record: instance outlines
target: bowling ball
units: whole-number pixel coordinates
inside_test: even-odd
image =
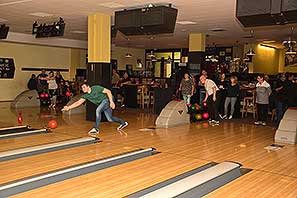
[[[204,119],[208,119],[209,118],[209,114],[206,112],[202,114],[202,118]]]
[[[200,114],[196,114],[195,116],[196,120],[201,120],[202,119],[202,115]]]
[[[66,94],[67,97],[70,97],[71,96],[71,92],[67,91]]]
[[[40,96],[42,98],[46,97],[45,96],[45,94],[41,93]]]
[[[199,111],[201,109],[199,105],[197,103],[193,104],[195,105],[197,111]]]
[[[55,120],[50,120],[48,123],[48,127],[52,129],[53,129],[57,128],[58,124]]]
[[[207,107],[207,102],[203,102],[202,105],[203,107]]]
[[[49,97],[49,94],[45,93],[44,96],[44,97],[48,98],[46,97]]]
[[[195,105],[191,105],[190,108],[190,112],[192,113],[196,113],[196,109]]]

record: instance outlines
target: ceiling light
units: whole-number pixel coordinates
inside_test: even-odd
[[[152,50],[148,56],[149,57],[152,59],[154,56],[155,58],[154,52]]]
[[[297,53],[295,50],[294,52],[293,46],[290,46],[288,50],[287,50],[285,54],[288,55],[296,55]]]
[[[41,12],[36,12],[34,13],[30,13],[28,14],[32,16],[43,17],[49,17],[54,15],[52,14]]]
[[[283,43],[282,43],[285,47],[289,49],[286,53],[286,54],[288,53],[292,53],[295,51],[293,50],[295,45],[296,45],[296,41],[291,39],[294,37],[293,36],[294,29],[295,28],[291,27],[291,33],[288,40],[283,41]]]
[[[175,23],[182,25],[188,25],[197,24],[197,22],[191,21],[178,21]]]
[[[252,48],[249,48],[248,52],[245,54],[248,56],[253,56],[257,54],[253,51],[253,49]]]
[[[0,6],[7,6],[17,4],[29,2],[32,2],[34,0],[19,0],[21,1],[16,1],[4,3],[0,3]]]
[[[131,58],[132,56],[132,54],[128,52],[129,53],[126,53],[125,57],[127,58]]]
[[[277,41],[271,40],[264,40],[263,43],[275,43]]]
[[[121,4],[113,2],[107,2],[103,3],[97,4],[103,7],[110,8],[119,8],[126,7],[122,4]]]

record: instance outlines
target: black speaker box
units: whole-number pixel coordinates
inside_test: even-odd
[[[272,25],[276,24],[274,19],[271,15],[271,0],[237,0],[236,9],[236,16],[238,20],[242,23],[244,27],[264,26],[268,25]]]
[[[281,9],[284,16],[288,23],[297,23],[297,0],[282,0],[282,9]]]
[[[177,14],[177,9],[171,7],[165,6],[156,6],[158,7],[143,8],[131,10],[127,10],[119,11],[115,12],[115,27],[125,35],[150,35],[155,34],[172,33],[174,32]]]

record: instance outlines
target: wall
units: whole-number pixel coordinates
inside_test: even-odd
[[[244,51],[247,52],[250,46],[251,47],[252,45],[254,52],[257,54],[252,58],[252,62],[253,63],[249,64],[251,68],[249,69],[254,73],[274,74],[277,74],[279,71],[279,56],[280,50],[272,48],[262,46],[258,44],[255,44],[251,45],[246,45]]]
[[[279,54],[279,70],[280,74],[282,72],[290,72],[297,73],[297,66],[286,66],[285,68],[285,50],[281,50]]]
[[[116,59],[118,62],[118,69],[121,70],[125,70],[127,64],[131,64],[133,66],[133,70],[142,70],[144,69],[145,61],[145,50],[143,49],[132,48],[128,48],[112,46],[112,48],[111,55],[112,59]],[[143,68],[136,68],[137,59],[141,59],[142,65],[143,63]],[[125,56],[127,52],[131,53],[133,57],[127,58]]]
[[[72,52],[70,48],[51,47],[45,46],[22,44],[13,43],[5,42],[0,42],[0,57],[10,58],[14,59],[16,69],[15,71],[15,75],[13,79],[0,79],[0,88],[2,92],[0,96],[0,101],[13,100],[18,94],[27,89],[27,83],[32,73],[38,74],[41,72],[21,71],[21,67],[46,68],[59,68],[74,70],[77,63],[78,58],[73,57],[80,53]],[[70,72],[61,72],[65,79],[70,79]]]
[[[86,69],[86,59],[87,49],[76,49],[35,45],[15,43],[5,42],[0,42],[0,57],[9,58],[13,58],[15,62],[15,67],[16,67],[14,79],[0,79],[0,89],[3,90],[0,96],[0,101],[6,101],[13,100],[18,94],[27,89],[27,83],[32,73],[39,74],[39,71],[34,72],[28,71],[21,71],[21,67],[46,68],[50,68],[69,69],[69,72],[62,72],[63,77],[68,80],[72,80],[75,76],[76,70],[77,68]],[[132,64],[134,70],[139,70],[139,68],[136,68],[136,63],[137,59],[141,59],[144,67],[144,57],[145,49],[137,49],[118,47],[113,46],[112,51],[112,59],[118,59],[118,68],[123,70],[126,68],[126,64]],[[133,56],[130,58],[126,58],[125,55],[129,51]]]
[[[251,45],[245,45],[244,48],[246,53],[251,46],[252,46],[256,54],[253,58],[253,59],[252,63],[249,63],[250,71],[252,73],[276,74],[284,72],[296,72],[297,74],[297,66],[295,66],[285,67],[285,49],[276,49],[262,46],[258,44],[255,44]]]

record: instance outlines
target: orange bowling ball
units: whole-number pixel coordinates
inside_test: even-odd
[[[50,120],[48,123],[48,127],[52,129],[53,129],[57,128],[58,124],[55,120]]]

